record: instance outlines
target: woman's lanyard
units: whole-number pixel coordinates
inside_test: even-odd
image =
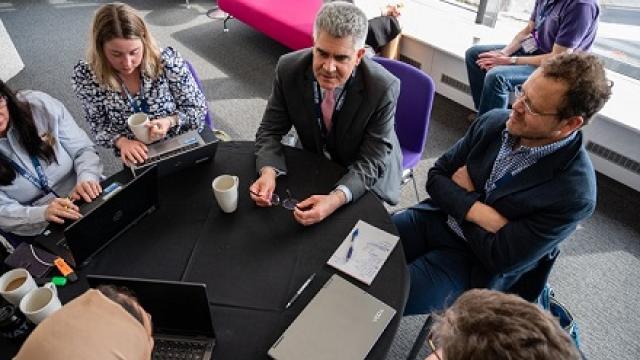
[[[51,193],[58,197],[59,197],[57,193],[50,187],[48,183],[48,179],[40,162],[36,156],[30,156],[33,165],[36,171],[38,178],[14,161],[3,154],[0,154],[5,160],[9,162],[18,173],[47,195],[47,194]]]
[[[315,79],[313,83],[314,91],[314,101],[317,123],[321,131],[323,142],[326,142],[326,138],[328,134],[323,118],[321,107],[321,90],[318,83]],[[348,80],[340,93],[337,98],[335,104],[336,104],[332,116],[341,109],[346,95],[347,89],[353,77],[352,75]]]
[[[141,72],[140,76],[140,80],[139,99],[137,100],[131,95],[127,87],[121,77],[117,76],[120,81],[123,90],[128,99],[133,112],[133,113],[137,113],[141,112],[144,113],[148,113],[148,105],[144,93],[144,80]]]
[[[555,0],[546,0],[539,11],[536,17],[535,29],[537,33],[541,27],[548,17],[555,4]]]

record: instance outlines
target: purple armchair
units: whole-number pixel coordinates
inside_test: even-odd
[[[198,87],[203,94],[204,96],[204,89],[195,69],[192,64],[188,61],[184,60],[193,77]],[[211,117],[207,106],[206,112],[204,120],[205,123],[210,129],[214,130],[214,129]]]
[[[412,179],[418,201],[420,201],[417,186],[413,173],[413,169],[421,159],[426,142],[431,111],[435,91],[435,87],[431,78],[421,70],[402,62],[375,56],[373,59],[402,81],[398,100],[395,118],[395,129],[401,148],[403,156],[403,185]]]

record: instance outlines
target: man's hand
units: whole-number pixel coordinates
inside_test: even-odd
[[[495,234],[504,226],[509,222],[508,219],[501,215],[500,213],[490,206],[480,202],[476,201],[470,208],[465,217],[466,220],[474,223],[491,233]]]
[[[77,183],[74,189],[69,196],[73,200],[78,200],[82,198],[85,202],[89,203],[94,199],[99,196],[102,191],[102,189],[99,183],[95,181],[84,181]]]
[[[276,172],[274,168],[270,167],[264,167],[261,171],[261,176],[249,187],[251,200],[252,199],[258,206],[263,207],[268,207],[272,205],[271,202],[272,196],[276,186]]]
[[[451,177],[452,181],[469,192],[475,191],[475,187],[472,180],[469,175],[466,165],[459,168]]]
[[[301,224],[306,226],[318,223],[330,215],[341,206],[346,203],[346,196],[343,192],[338,190],[333,192],[328,195],[314,195],[297,204],[297,205],[293,212],[295,220]]]
[[[54,222],[56,223],[63,224],[65,219],[77,220],[82,216],[79,212],[79,208],[68,199],[64,198],[55,198],[47,207],[45,211],[45,219],[50,222]]]
[[[128,165],[133,164],[141,163],[145,161],[147,157],[148,150],[145,144],[137,140],[131,140],[123,136],[116,141],[116,147],[120,150],[121,154],[121,159],[123,163]]]
[[[511,57],[500,51],[490,51],[479,54],[478,59],[476,63],[480,68],[487,71],[496,66],[503,65],[511,65]]]

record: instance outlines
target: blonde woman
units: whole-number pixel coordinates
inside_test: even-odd
[[[75,93],[82,103],[88,123],[97,144],[109,148],[114,148],[125,164],[145,162],[147,155],[147,148],[145,144],[135,139],[126,122],[128,117],[134,113],[144,112],[152,119],[149,125],[150,139],[156,140],[177,135],[193,129],[201,129],[204,125],[203,121],[207,111],[205,97],[198,87],[183,57],[174,49],[170,47],[159,49],[142,18],[136,14],[134,9],[125,4],[114,3],[105,5],[98,9],[94,17],[91,30],[91,38],[86,61],[81,61],[75,66],[72,80]]]

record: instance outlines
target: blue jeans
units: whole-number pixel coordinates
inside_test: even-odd
[[[466,66],[474,104],[478,112],[478,117],[490,110],[497,108],[508,109],[509,101],[509,95],[517,85],[524,83],[537,67],[526,65],[511,65],[497,66],[488,71],[483,70],[476,64],[479,54],[489,51],[502,49],[505,45],[478,45],[470,47],[466,52],[465,57]],[[524,55],[520,50],[512,55],[519,56]]]
[[[410,279],[410,289],[404,315],[423,314],[448,307],[465,291],[470,287],[470,279],[473,257],[464,240],[458,237],[451,231],[446,223],[447,215],[439,211],[427,211],[415,209],[408,209],[394,215],[392,219],[399,232],[409,269]]]

